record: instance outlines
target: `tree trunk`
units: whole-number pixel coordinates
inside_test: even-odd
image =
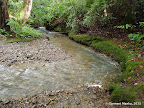
[[[8,8],[7,4],[7,0],[0,0],[0,29],[5,28],[7,30],[9,30],[9,26],[7,24],[7,19],[9,19]]]
[[[20,18],[21,20],[26,19],[28,19],[29,18],[31,13],[32,5],[33,0],[24,0],[24,7],[20,14]]]

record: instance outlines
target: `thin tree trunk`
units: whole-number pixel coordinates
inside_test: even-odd
[[[28,19],[29,18],[31,13],[32,5],[33,0],[24,0],[24,7],[20,14],[20,18],[21,20],[24,19]]]
[[[9,19],[8,8],[7,4],[7,0],[0,0],[0,29],[4,28],[9,31],[10,29],[8,25],[7,24],[7,19]]]

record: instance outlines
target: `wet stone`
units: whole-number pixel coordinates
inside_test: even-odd
[[[5,99],[2,100],[3,104],[6,104],[10,102],[9,100]]]
[[[97,93],[94,89],[93,92],[95,95]]]

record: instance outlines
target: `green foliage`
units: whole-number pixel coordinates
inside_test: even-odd
[[[9,34],[9,32],[8,32],[4,29],[0,29],[0,39],[5,40],[6,38]]]
[[[126,28],[132,27],[131,28],[136,27],[132,25],[127,25],[130,24],[136,24],[134,23],[138,21],[134,21],[142,14],[140,14],[142,9],[141,10],[140,4],[138,1],[134,0],[134,2],[131,2],[127,1],[126,3],[123,1],[117,1],[117,2],[114,0],[106,1],[108,0],[48,0],[50,1],[42,0],[34,0],[33,2],[33,6],[31,16],[31,22],[35,24],[39,24],[44,25],[44,23],[48,23],[50,26],[54,26],[54,28],[56,27],[55,25],[61,26],[65,26],[66,29],[73,32],[78,32],[84,30],[82,29],[88,27],[101,26],[107,25],[112,22],[111,21],[115,20],[119,24],[118,22],[120,22],[120,25],[125,24],[123,25],[127,24],[126,26]],[[120,26],[117,28],[123,28],[124,26]]]
[[[32,37],[36,38],[40,36],[41,35],[42,35],[39,31],[27,26],[23,26],[21,30],[22,30],[22,35],[26,37]]]
[[[144,27],[144,22],[139,22],[140,26],[140,27]]]
[[[19,22],[12,19],[9,19],[9,20],[8,24],[13,32],[16,33],[16,37],[21,38],[32,37],[36,38],[34,37],[40,37],[38,36],[42,35],[39,31],[32,28],[29,28],[31,27],[26,24],[24,24],[26,23],[21,21]]]
[[[92,25],[102,25],[106,24],[106,22],[108,18],[108,17],[104,15],[104,10],[105,10],[107,6],[107,2],[106,4],[105,0],[94,0],[93,4],[91,5],[90,10],[89,8],[86,15],[85,13],[85,18],[83,22],[83,24],[89,27]],[[109,17],[110,19],[110,14]]]
[[[34,1],[33,6],[32,13],[32,17],[30,18],[34,18],[33,22],[36,23],[42,23],[45,21],[47,21],[53,25],[53,23],[55,20],[64,19],[66,24],[66,28],[71,30],[73,32],[77,32],[81,30],[81,27],[85,26],[89,26],[95,22],[99,22],[101,24],[105,24],[108,18],[107,19],[104,15],[104,9],[106,8],[106,4],[105,0],[77,0],[68,0],[56,1],[52,1],[46,2],[44,3],[45,0],[40,1],[40,0],[36,1]],[[59,23],[61,23],[60,21]]]
[[[9,10],[8,8],[10,16],[13,17],[11,16],[19,18],[21,9],[23,8],[23,0],[18,1],[20,0],[8,0],[8,6]]]
[[[131,87],[126,87],[124,88],[118,88],[114,89],[114,90],[111,95],[111,100],[114,102],[133,102],[135,99],[136,98],[135,93],[132,89]]]
[[[128,28],[132,29],[137,26],[130,24],[125,24],[127,25],[115,26],[114,27],[114,28],[125,29],[123,28],[130,29]]]
[[[4,29],[0,29],[0,34],[8,35],[8,32]]]
[[[48,16],[49,18],[48,14],[49,10],[48,10],[50,3],[50,1],[44,0],[33,0],[32,10],[31,13],[31,17],[30,17],[32,25],[33,24],[44,24],[45,22],[45,20]]]
[[[57,1],[53,1],[45,2],[45,0],[42,1],[40,0],[36,1],[35,0],[33,7],[32,14],[32,18],[34,18],[34,23],[42,23],[42,24],[47,21],[53,25],[53,21],[59,20],[62,19],[66,20],[66,24],[67,28],[68,28],[72,29],[70,30],[76,32],[79,28],[78,23],[79,25],[79,19],[81,16],[83,12],[84,10],[85,12],[85,1],[83,0],[78,0],[80,1],[74,0],[67,0]],[[42,4],[40,5],[39,5],[37,4]],[[41,5],[43,4],[45,5]],[[59,23],[61,23],[60,21]]]
[[[139,44],[140,43],[142,47],[144,44],[144,39],[143,41],[144,35],[143,33],[142,36],[139,32],[138,34],[129,34],[128,37],[129,37],[131,41],[134,46],[134,50],[138,47],[140,47]]]
[[[67,27],[68,28],[72,29],[71,30],[71,31],[76,32],[78,32],[79,31],[81,26],[83,26],[82,22],[85,12],[86,14],[87,7],[86,9],[86,4],[85,0],[78,0],[80,1],[74,0],[70,0],[70,5],[71,9],[67,11],[71,12],[70,13],[68,17],[66,18],[68,18]]]
[[[86,5],[89,9],[91,6],[94,2],[94,0],[84,0],[86,1]]]

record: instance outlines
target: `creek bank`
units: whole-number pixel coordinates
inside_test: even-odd
[[[89,46],[94,48],[95,50],[110,56],[115,60],[121,65],[121,70],[124,71],[125,69],[126,62],[127,62],[129,58],[127,57],[129,57],[127,52],[119,48],[114,44],[111,42],[107,40],[103,40],[105,39],[97,36],[91,35],[90,36],[86,35],[79,35],[69,34],[70,39],[71,39],[79,43]]]
[[[111,100],[114,102],[132,102],[137,101],[141,103],[141,106],[144,105],[144,97],[143,93],[144,89],[143,85],[144,77],[144,62],[142,61],[137,62],[133,61],[132,55],[127,51],[123,50],[125,49],[120,48],[112,41],[115,41],[111,39],[111,41],[109,40],[103,39],[99,37],[90,35],[90,36],[83,34],[85,35],[81,35],[69,34],[69,37],[73,40],[79,43],[92,47],[98,51],[99,51],[106,54],[107,55],[109,55],[120,63],[121,69],[124,72],[120,75],[119,75],[109,87],[109,91],[111,95]]]

